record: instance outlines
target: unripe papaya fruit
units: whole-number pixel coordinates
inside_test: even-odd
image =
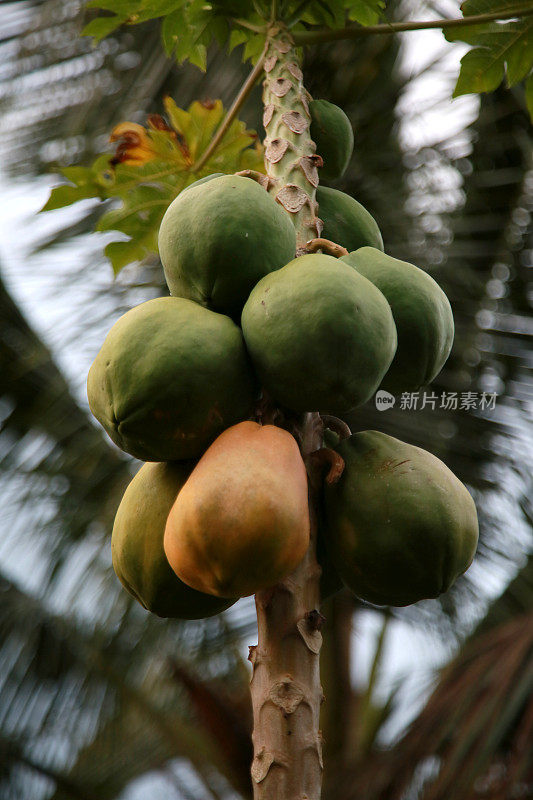
[[[218,177],[222,177],[227,173],[212,173],[197,180],[190,184],[182,190],[181,194],[186,191],[192,188],[210,181],[211,180]]]
[[[353,198],[345,193],[335,189],[319,186],[317,190],[316,197],[319,206],[318,215],[325,225],[321,236],[343,246],[350,251],[366,246],[370,246],[380,250],[384,249],[381,233],[376,222],[369,212],[358,202]]]
[[[163,540],[166,522],[170,510],[180,490],[194,467],[194,462],[149,463],[142,466],[128,486],[116,514],[111,541],[113,567],[123,586],[148,610],[159,616],[186,619],[198,619],[211,616],[228,608],[235,600],[217,598],[196,591],[179,580],[169,565],[163,549]]]
[[[254,378],[240,329],[228,318],[182,298],[164,297],[147,301],[129,311],[118,320],[108,334],[89,372],[87,386],[90,409],[120,449],[144,461],[168,461],[198,457],[217,435],[229,425],[249,416],[254,402]]]
[[[278,403],[298,412],[317,410],[343,414],[369,399],[383,378],[392,360],[396,347],[396,333],[390,306],[376,287],[343,262],[322,253],[300,256],[281,269],[266,276],[255,287],[243,309],[242,320],[243,334],[256,371],[264,387]]]
[[[219,596],[246,596],[277,583],[293,571],[304,556],[308,546],[310,528],[306,471],[296,441],[288,432],[277,427],[248,421],[234,426],[223,432],[203,455],[180,492],[168,516],[164,540],[164,546],[168,561],[180,579],[199,591]]]
[[[365,247],[342,257],[342,260],[351,265],[379,289],[390,304],[397,329],[398,345],[394,359],[381,385],[385,389],[393,393],[413,391],[431,382],[441,370],[450,352],[454,336],[454,322],[451,308],[447,297],[430,275],[410,263],[398,260],[370,247]]]
[[[441,461],[429,452],[376,431],[363,431],[343,440],[336,449],[345,461],[345,468],[339,482],[325,488],[326,542],[329,554],[343,581],[359,598],[378,605],[404,606],[426,598],[433,598],[446,591],[469,566],[475,553],[478,537],[478,526],[475,504],[467,489]]]
[[[174,200],[163,217],[159,233],[159,250],[168,286],[172,295],[191,299],[207,307],[238,319],[245,301],[254,285],[267,273],[282,266],[294,257],[296,249],[295,229],[288,214],[256,181],[240,176],[224,175],[189,188]]]
[[[320,173],[320,179],[335,180],[343,175],[347,167],[353,152],[354,142],[354,135],[350,120],[341,108],[325,100],[311,100],[309,107],[311,118],[310,134],[316,145],[316,151],[323,159],[324,163]]]

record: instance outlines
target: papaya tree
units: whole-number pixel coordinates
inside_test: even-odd
[[[340,179],[351,157],[355,138],[344,112],[326,100],[312,98],[305,85],[303,50],[316,43],[435,27],[473,46],[463,60],[456,93],[494,90],[505,76],[510,86],[525,80],[526,103],[533,107],[532,11],[529,3],[466,1],[461,19],[426,22],[379,22],[386,12],[383,0],[276,2],[99,2],[90,3],[108,13],[91,20],[85,33],[100,38],[120,27],[160,17],[163,43],[168,55],[204,68],[211,40],[243,47],[243,57],[254,62],[251,73],[226,115],[220,103],[193,103],[186,112],[167,99],[164,117],[152,114],[146,127],[126,122],[114,128],[115,156],[101,156],[92,167],[64,170],[70,184],[54,190],[45,208],[54,209],[91,196],[122,201],[99,219],[98,230],[121,232],[127,239],[109,244],[106,251],[115,270],[155,252],[160,256],[170,296],[149,301],[127,312],[110,331],[91,369],[87,385],[91,410],[118,447],[146,462],[127,489],[116,517],[112,544],[115,569],[126,589],[148,609],[163,616],[192,619],[218,613],[240,597],[255,594],[259,643],[250,649],[254,719],[252,777],[255,798],[320,798],[322,771],[320,658],[324,577],[333,574],[334,587],[348,586],[359,599],[379,605],[401,606],[442,594],[470,565],[477,545],[477,514],[468,491],[437,457],[373,430],[352,434],[344,418],[382,389],[397,394],[416,390],[435,379],[451,351],[454,321],[445,293],[425,271],[387,255],[378,222],[356,199],[319,181]],[[263,145],[236,117],[257,82],[263,83]]]

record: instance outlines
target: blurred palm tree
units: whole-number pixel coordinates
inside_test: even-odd
[[[443,599],[384,614],[367,688],[356,691],[351,680],[353,629],[368,611],[344,592],[328,601],[323,667],[326,762],[325,798],[462,798],[527,796],[533,779],[526,746],[532,718],[531,561],[524,564],[531,539],[531,332],[531,144],[523,97],[516,91],[484,96],[470,123],[449,134],[437,130],[424,146],[412,145],[404,131],[415,125],[422,111],[408,101],[413,84],[433,73],[446,78],[446,66],[438,61],[406,77],[397,38],[378,38],[315,48],[306,61],[309,90],[344,107],[355,125],[357,149],[341,188],[357,196],[378,218],[389,253],[427,268],[444,287],[453,304],[457,333],[452,357],[432,388],[436,392],[498,392],[495,411],[430,408],[382,413],[366,406],[349,420],[356,430],[375,427],[437,453],[474,492],[480,514],[481,540],[475,566]],[[151,793],[180,798],[250,797],[250,711],[241,643],[255,635],[253,605],[244,600],[220,617],[200,623],[162,622],[132,604],[111,573],[108,540],[113,514],[133,466],[93,424],[77,389],[57,365],[61,347],[51,349],[34,330],[4,284],[0,281],[0,471],[5,535],[0,557],[0,795],[6,798],[133,798],[149,775]],[[56,166],[87,160],[103,149],[112,126],[123,119],[143,122],[148,112],[160,112],[162,95],[169,92],[184,107],[196,97],[219,96],[228,104],[247,71],[238,60],[213,50],[206,76],[191,67],[175,70],[160,52],[158,24],[124,30],[95,47],[78,36],[84,11],[80,2],[23,0],[3,5],[0,45],[1,164],[12,177],[28,180]],[[376,689],[387,652],[387,636],[396,618],[438,637],[466,642],[437,681],[427,705],[405,734],[393,742],[385,734],[401,695],[401,687],[384,698]],[[87,278],[93,256],[80,247],[76,270],[86,314],[75,335],[81,353],[88,325],[104,322],[121,310],[164,289],[156,262],[129,269],[114,286],[94,286]],[[51,258],[66,242],[91,229],[95,208],[89,204],[75,221],[63,214],[58,231],[41,239]],[[486,613],[490,585],[497,571],[519,575]],[[248,123],[259,129],[258,89],[244,111]],[[434,112],[447,116],[448,86],[434,96]]]

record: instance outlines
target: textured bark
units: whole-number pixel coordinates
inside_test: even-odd
[[[311,542],[306,556],[293,574],[275,587],[257,594],[258,645],[250,648],[250,660],[253,666],[251,689],[254,719],[252,776],[255,800],[319,800],[323,772],[321,734],[319,728],[320,707],[323,699],[319,668],[319,656],[322,643],[319,584],[321,570],[316,558],[317,498],[321,469],[315,459],[308,459]],[[304,253],[306,242],[320,235],[322,224],[317,218],[315,195],[321,161],[309,134],[310,118],[298,55],[287,35],[280,31],[271,41],[265,64],[264,100],[265,162],[269,178],[264,186],[292,217],[297,233],[297,255]],[[304,458],[321,446],[323,425],[318,413],[309,413],[293,427]]]
[[[265,75],[263,98],[264,109],[263,122],[266,131],[265,146],[265,165],[270,179],[268,190],[291,216],[295,224],[297,235],[297,254],[303,253],[307,241],[320,236],[323,225],[317,217],[316,190],[319,180],[318,171],[323,162],[309,134],[310,118],[308,103],[310,97],[304,86],[299,56],[288,35],[281,31],[270,43],[264,65]]]
[[[305,557],[294,573],[273,588],[256,594],[258,645],[250,648],[250,657],[253,667],[251,689],[254,720],[252,776],[255,800],[319,800],[323,770],[321,733],[319,727],[320,708],[323,698],[319,668],[319,656],[322,643],[321,625],[324,620],[319,613],[319,582],[321,571],[316,558],[316,503],[317,481],[311,472],[310,489],[311,543]],[[317,414],[308,414],[302,427],[304,454],[316,449],[321,444],[321,423]]]

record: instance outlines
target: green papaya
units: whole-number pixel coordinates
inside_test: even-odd
[[[159,251],[166,279],[171,295],[187,298],[209,308],[238,319],[245,301],[256,282],[269,272],[281,267],[294,257],[296,249],[295,228],[288,214],[257,182],[242,176],[224,175],[189,188],[174,200],[163,217],[159,233]]]
[[[194,590],[181,581],[168,564],[163,547],[163,538],[168,514],[179,492],[195,466],[194,462],[144,464],[127,487],[116,514],[111,541],[112,560],[115,573],[128,592],[140,602],[143,607],[159,616],[184,619],[199,619],[217,614],[232,605],[235,600],[217,598]]]
[[[319,186],[317,190],[316,197],[319,206],[318,215],[324,224],[322,236],[344,247],[350,251],[366,246],[370,246],[380,250],[384,249],[381,233],[375,220],[365,208],[353,198],[345,193],[335,189]]]
[[[338,445],[341,440],[340,434],[326,427],[324,430],[323,435],[324,446],[329,448],[333,448]]]
[[[397,329],[398,345],[394,359],[381,385],[385,389],[395,394],[413,391],[431,382],[441,370],[451,350],[454,336],[454,324],[452,312],[448,298],[431,276],[414,265],[391,257],[372,247],[363,247],[341,258],[376,286],[382,293],[390,304]]]
[[[222,177],[227,173],[213,173],[197,180],[190,184],[182,190],[181,194],[186,191],[192,188],[210,181],[211,180],[218,177]]]
[[[147,301],[129,311],[118,320],[108,334],[89,372],[87,387],[90,409],[115,443],[126,452],[144,461],[171,461],[198,457],[225,428],[249,416],[255,399],[254,377],[240,329],[230,319],[182,298],[164,297]]]
[[[324,163],[320,173],[320,179],[336,180],[344,174],[353,152],[354,142],[354,135],[350,120],[341,108],[325,100],[311,100],[309,107],[311,118],[310,134],[316,145],[316,151],[323,159]]]
[[[477,547],[478,527],[475,504],[467,489],[441,461],[429,452],[376,431],[363,431],[343,440],[336,449],[345,461],[345,469],[338,483],[325,487],[324,508],[327,548],[332,561],[346,586],[359,598],[378,605],[404,606],[426,598],[434,598],[448,590],[458,576],[469,567]]]
[[[380,383],[392,360],[396,347],[396,332],[389,304],[376,287],[343,262],[324,254],[308,254],[295,259],[281,269],[267,275],[256,285],[244,307],[242,317],[243,334],[255,369],[265,389],[280,404],[298,412],[317,410],[342,414],[367,401]]]

